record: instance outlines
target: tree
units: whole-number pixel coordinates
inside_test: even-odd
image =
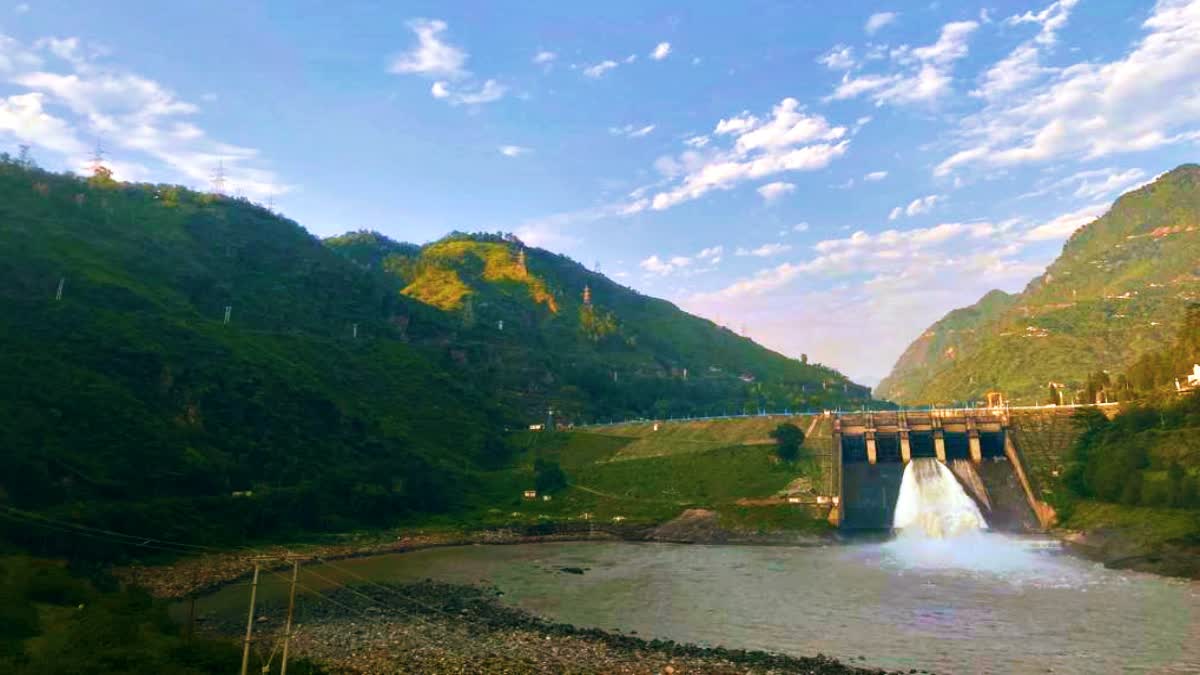
[[[782,461],[793,462],[799,458],[801,447],[805,439],[804,432],[796,425],[789,423],[782,423],[770,432],[770,437],[776,441],[776,454]]]
[[[535,487],[540,493],[549,494],[559,491],[567,486],[567,478],[565,473],[557,462],[544,460],[539,457],[534,463],[535,479]]]

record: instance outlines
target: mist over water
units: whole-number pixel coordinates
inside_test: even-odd
[[[1012,581],[1035,579],[1054,583],[1062,581],[1053,573],[1054,563],[1046,555],[1039,555],[1039,545],[1026,538],[1013,538],[990,532],[985,519],[975,501],[969,496],[952,471],[938,460],[931,458],[915,458],[905,468],[892,523],[897,532],[897,538],[881,546],[883,562],[897,569],[954,571],[1010,575]]]

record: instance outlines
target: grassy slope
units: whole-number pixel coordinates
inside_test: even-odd
[[[977,398],[990,389],[1000,389],[1025,402],[1043,401],[1049,380],[1079,386],[1090,372],[1105,369],[1118,373],[1143,353],[1165,346],[1172,337],[1184,304],[1200,297],[1200,279],[1194,264],[1200,253],[1200,166],[1185,165],[1161,177],[1154,183],[1122,196],[1104,216],[1076,232],[1067,242],[1060,257],[1009,304],[989,295],[991,308],[966,313],[978,321],[964,327],[970,334],[951,336],[953,326],[937,324],[907,352],[878,392],[913,403],[939,403]],[[923,342],[954,343],[957,349],[954,359],[923,347]]]
[[[769,436],[769,432],[785,420],[807,430],[813,418],[809,416],[769,417],[717,420],[676,421],[668,423],[660,423],[658,432],[654,430],[655,422],[634,423],[594,428],[594,433],[632,438],[633,442],[622,448],[615,459],[662,456],[705,451],[733,445],[768,445],[774,442]]]
[[[760,443],[767,424],[772,428],[783,420],[779,419],[726,420],[703,423],[666,423],[656,433],[636,426],[552,433],[521,433],[516,440],[523,451],[517,468],[492,474],[488,482],[494,493],[494,504],[484,519],[496,523],[578,520],[585,511],[604,523],[619,516],[631,522],[655,523],[669,520],[688,508],[710,508],[718,511],[728,525],[765,529],[822,529],[826,525],[806,507],[790,505],[757,506],[736,504],[739,500],[772,497],[800,479],[800,493],[811,497],[821,492],[823,474],[821,461],[803,460],[791,465],[776,462],[772,446]],[[559,462],[569,476],[570,486],[550,502],[522,500],[519,492],[533,486],[532,462],[538,457]],[[805,445],[815,452],[828,449],[828,424],[819,425]],[[657,442],[653,454],[629,456],[625,452],[655,433]]]

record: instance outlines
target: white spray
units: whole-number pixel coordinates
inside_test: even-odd
[[[977,532],[988,527],[975,502],[969,497],[951,471],[938,460],[930,458],[914,458],[905,468],[893,518],[893,527],[901,531],[902,536],[917,536],[933,539],[946,539]]]

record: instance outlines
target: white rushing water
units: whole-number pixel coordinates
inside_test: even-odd
[[[988,527],[976,504],[967,494],[950,469],[937,460],[930,458],[915,458],[905,468],[893,518],[893,527],[901,531],[902,536],[918,536],[935,539],[946,539],[975,533]]]

